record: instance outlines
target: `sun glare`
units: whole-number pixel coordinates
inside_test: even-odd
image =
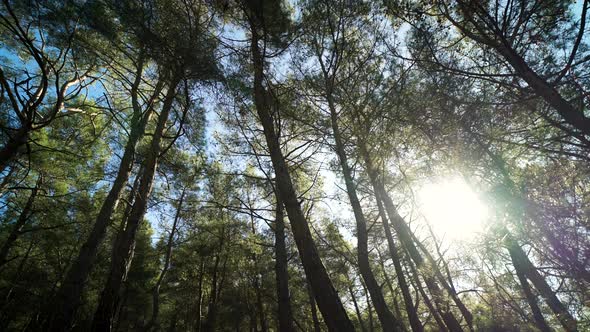
[[[465,181],[458,177],[439,180],[425,184],[418,190],[418,196],[419,210],[432,227],[439,237],[443,237],[447,240],[454,241],[466,241],[470,239],[475,235],[483,230],[484,221],[487,218],[488,212],[486,205],[480,200],[472,189]]]

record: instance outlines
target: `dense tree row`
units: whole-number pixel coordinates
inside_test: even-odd
[[[92,0],[80,1],[2,0],[0,16],[0,330],[31,331],[577,331],[590,330],[590,76],[587,17],[589,1],[521,0],[467,1],[233,0]],[[460,179],[488,210],[482,230],[462,240],[447,240],[425,213],[419,189],[440,179]],[[463,196],[444,198],[440,192],[429,200],[469,204]],[[452,227],[460,211],[453,211],[444,227]]]

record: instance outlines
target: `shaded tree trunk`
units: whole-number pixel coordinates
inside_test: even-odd
[[[354,331],[354,327],[350,321],[339,297],[320,258],[305,216],[302,210],[292,182],[290,173],[282,152],[273,117],[271,113],[270,97],[264,87],[264,61],[263,54],[258,45],[260,38],[258,34],[258,25],[250,21],[252,30],[251,50],[254,70],[254,103],[262,126],[276,176],[276,182],[280,197],[284,204],[287,211],[293,234],[305,272],[308,277],[319,308],[330,331]]]
[[[448,330],[438,310],[436,309],[429,296],[426,292],[423,286],[418,273],[414,264],[410,261],[408,261],[408,265],[409,265],[412,272],[412,279],[416,288],[422,297],[426,306],[437,324],[440,331],[447,332]]]
[[[373,332],[374,330],[373,310],[370,299],[369,298],[369,293],[366,287],[363,283],[363,289],[365,294],[367,306],[368,316],[369,328],[369,332]],[[401,331],[405,331],[404,327],[403,329],[402,327]]]
[[[353,302],[354,307],[361,330],[361,331],[366,332],[366,328],[364,324],[364,322],[362,318],[362,314],[358,305],[358,300],[357,302],[356,296],[351,285],[347,288],[349,289],[349,293]]]
[[[538,305],[534,294],[533,294],[527,279],[523,272],[516,268],[516,274],[520,283],[528,303],[531,309],[535,323],[541,332],[552,332],[551,328],[547,324]]]
[[[137,145],[143,135],[150,116],[153,111],[152,103],[159,95],[162,88],[161,81],[157,84],[150,103],[144,113],[139,109],[137,93],[141,79],[142,72],[141,63],[132,89],[134,112],[131,122],[131,129],[129,138],[126,144],[115,180],[100,209],[92,229],[89,235],[72,264],[61,286],[43,318],[45,320],[43,330],[57,332],[66,331],[70,329],[75,313],[80,304],[81,295],[87,279],[96,260],[98,249],[104,238],[113,213],[118,205],[119,198],[129,178],[133,165]]]
[[[197,290],[198,291],[197,298],[197,312],[195,325],[196,327],[196,331],[199,332],[201,331],[201,327],[202,307],[202,288],[204,272],[204,263],[205,263],[203,258],[201,258],[201,260],[199,270],[199,276]]]
[[[264,313],[264,305],[262,297],[261,284],[260,277],[259,279],[258,272],[255,278],[254,283],[254,287],[256,294],[256,311],[258,312],[258,316],[260,325],[260,331],[263,332],[267,332],[268,328],[267,327],[266,317]]]
[[[277,289],[278,309],[278,315],[279,331],[291,332],[294,331],[292,313],[289,290],[289,280],[287,254],[285,241],[284,220],[284,207],[277,194],[276,196],[276,211],[274,227],[275,243],[275,269]]]
[[[385,210],[402,244],[408,253],[410,257],[415,263],[418,269],[424,266],[425,262],[414,241],[411,231],[403,219],[399,214],[393,202],[389,196],[383,184],[379,179],[378,173],[374,166],[367,150],[366,144],[362,139],[358,146],[361,154],[365,162],[365,166],[376,195],[383,201]],[[441,316],[447,326],[452,332],[459,331],[463,331],[459,322],[443,302],[445,297],[432,272],[426,272],[424,275],[424,280],[427,287],[432,294],[434,301],[441,312]],[[430,266],[433,270],[437,266]],[[469,319],[467,324],[471,325]]]
[[[219,275],[219,267],[223,248],[225,240],[225,227],[221,227],[221,234],[219,246],[219,251],[215,258],[211,282],[210,287],[210,294],[208,304],[207,316],[205,320],[205,324],[203,328],[204,332],[211,332],[215,330],[217,312],[217,308],[218,290],[220,282],[218,281]]]
[[[14,135],[10,136],[5,146],[0,149],[0,174],[3,173],[10,164],[13,161],[19,157],[20,151],[25,144],[27,144],[30,130],[30,126],[25,126],[16,131]]]
[[[569,312],[563,303],[562,303],[548,284],[544,277],[541,275],[522,249],[508,234],[506,240],[508,250],[510,254],[513,265],[518,272],[530,280],[539,293],[545,300],[547,304],[561,324],[565,331],[577,331],[577,322]]]
[[[379,215],[382,221],[382,222],[388,245],[389,253],[392,259],[396,273],[398,284],[401,290],[404,303],[410,324],[413,332],[419,332],[423,331],[423,327],[418,316],[416,308],[414,307],[410,291],[401,263],[389,224],[382,202],[377,193],[375,192],[376,199]]]
[[[335,142],[335,148],[340,164],[348,196],[352,207],[356,222],[357,238],[357,257],[359,266],[359,270],[367,288],[384,331],[393,331],[403,329],[401,322],[395,317],[386,304],[382,291],[371,269],[368,251],[368,240],[367,225],[353,180],[351,171],[342,139],[338,122],[336,107],[332,98],[331,87],[327,85],[326,90],[330,114],[331,124]]]
[[[178,222],[179,222],[183,204],[186,190],[186,188],[183,188],[177,207],[172,227],[167,241],[164,261],[164,265],[160,273],[152,291],[152,315],[147,325],[146,330],[157,329],[159,324],[158,322],[159,310],[159,300],[160,288],[169,268],[172,255],[172,250]]]
[[[477,42],[496,50],[514,70],[516,74],[522,78],[536,94],[547,102],[559,115],[563,120],[581,133],[586,136],[590,136],[590,119],[584,113],[584,108],[576,108],[562,96],[553,84],[546,79],[540,76],[527,62],[522,55],[517,52],[510,41],[501,33],[496,30],[490,31],[495,35],[491,36],[479,35],[472,32],[470,27],[453,19],[448,12],[443,10],[446,17],[459,29],[468,37]],[[458,8],[462,13],[466,21],[472,23],[475,29],[482,29],[482,24],[473,19],[474,15],[489,15],[485,10],[478,7],[477,3],[473,3],[468,1],[458,1]],[[583,16],[582,20],[585,20],[586,6],[584,2],[583,9]]]
[[[35,187],[31,189],[31,192],[24,207],[15,223],[12,228],[7,239],[5,241],[0,248],[0,267],[1,267],[11,260],[8,259],[9,252],[10,250],[21,234],[22,230],[26,224],[33,213],[33,205],[37,195],[39,188],[42,183],[43,179],[42,175],[39,175]]]
[[[147,204],[152,188],[154,178],[157,167],[161,149],[160,145],[175,96],[178,80],[174,80],[169,88],[163,104],[153,136],[148,154],[145,160],[144,169],[141,177],[137,194],[124,229],[120,231],[114,244],[111,265],[107,281],[101,294],[98,307],[94,315],[92,326],[93,331],[108,331],[112,330],[113,319],[119,304],[119,295],[122,283],[125,281],[133,258],[136,234],[143,220],[147,208]]]
[[[569,312],[565,306],[557,297],[545,279],[538,271],[516,240],[514,239],[505,225],[502,225],[502,232],[504,234],[504,244],[510,255],[512,263],[515,269],[524,293],[531,308],[535,321],[542,331],[547,325],[532,295],[527,279],[528,278],[539,293],[543,297],[550,308],[566,331],[577,331],[577,322]],[[505,160],[499,155],[490,150],[477,136],[472,133],[468,125],[463,122],[460,122],[462,126],[474,139],[477,144],[478,149],[487,155],[491,160],[496,172],[501,176],[503,185],[509,193],[516,195],[510,199],[517,201],[523,201],[519,194],[519,191],[510,174]]]
[[[590,119],[584,115],[583,109],[575,109],[557,90],[557,89],[536,73],[518,53],[504,41],[494,46],[498,51],[514,69],[518,75],[522,77],[539,97],[543,98],[546,102],[554,108],[562,118],[566,122],[586,136],[590,136]]]
[[[318,316],[316,307],[315,298],[313,294],[313,290],[312,290],[308,280],[306,280],[306,287],[309,299],[310,308],[313,326],[313,331],[316,332],[321,332],[321,328]]]

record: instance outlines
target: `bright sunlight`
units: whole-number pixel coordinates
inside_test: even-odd
[[[419,209],[438,235],[450,241],[465,241],[471,239],[475,235],[483,230],[483,225],[488,213],[487,207],[477,196],[470,186],[462,179],[458,177],[451,177],[453,178],[440,179],[422,186],[418,192],[418,197]]]

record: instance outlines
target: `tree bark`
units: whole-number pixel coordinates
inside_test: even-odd
[[[160,288],[169,268],[172,255],[172,249],[177,227],[180,217],[185,196],[186,188],[183,188],[179,200],[173,222],[172,228],[168,237],[164,262],[164,265],[152,290],[152,315],[145,329],[146,331],[150,331],[152,329],[157,329],[159,325],[158,319],[159,313],[159,300]]]
[[[321,332],[321,328],[318,316],[316,307],[315,298],[313,294],[313,290],[312,290],[308,280],[306,278],[306,287],[309,299],[310,308],[312,319],[313,327],[313,331],[316,332]]]
[[[5,146],[0,149],[0,175],[9,166],[12,161],[19,157],[20,151],[23,146],[27,144],[30,130],[29,126],[20,128],[15,134],[9,138]]]
[[[553,312],[561,324],[565,331],[572,332],[577,331],[577,322],[569,312],[563,303],[558,298],[545,279],[538,271],[522,249],[508,234],[506,238],[507,243],[507,247],[511,257],[512,262],[516,270],[530,280],[539,293],[545,300],[547,304]]]
[[[516,268],[515,267],[515,271],[524,293],[527,301],[531,309],[535,323],[541,332],[552,332],[551,328],[547,324],[537,303],[535,296],[532,292],[531,288],[526,277],[523,272]]]
[[[557,89],[544,78],[531,68],[522,55],[516,51],[509,40],[503,35],[497,31],[491,31],[494,36],[477,35],[471,32],[469,27],[456,21],[447,13],[444,15],[460,30],[467,36],[476,42],[483,44],[497,51],[508,63],[513,68],[517,75],[521,77],[537,95],[545,100],[551,107],[555,109],[562,119],[581,133],[586,136],[590,136],[590,118],[585,116],[583,108],[577,109],[561,95]],[[481,30],[481,24],[473,19],[475,13],[485,15],[489,14],[475,7],[468,1],[459,1],[458,8],[462,13],[465,19],[473,24],[475,28]]]
[[[277,194],[276,197],[276,211],[274,227],[275,243],[275,269],[277,289],[278,309],[278,315],[279,331],[294,332],[292,310],[290,301],[289,286],[289,277],[288,270],[287,253],[285,241],[284,220],[284,207]]]
[[[576,109],[559,93],[555,87],[551,85],[544,79],[537,74],[519,54],[503,40],[503,41],[495,46],[498,51],[508,62],[511,65],[518,75],[522,77],[539,97],[543,98],[549,105],[553,107],[562,118],[566,122],[586,136],[590,136],[590,118],[585,116],[582,109]]]
[[[127,182],[131,173],[137,145],[143,135],[150,116],[153,111],[153,106],[149,104],[144,114],[141,110],[134,107],[134,113],[131,122],[131,129],[115,180],[101,207],[89,236],[81,248],[55,297],[44,315],[45,322],[42,329],[46,331],[59,332],[69,330],[76,311],[79,306],[82,292],[87,279],[95,262],[99,247],[105,237],[107,228],[110,223],[112,215],[118,204],[121,193]],[[132,91],[137,91],[141,78],[142,71],[138,70]],[[162,87],[159,81],[152,96],[153,99],[158,96]]]
[[[199,271],[199,276],[197,290],[198,294],[197,295],[197,312],[195,326],[196,324],[196,332],[200,332],[202,327],[201,328],[202,306],[202,288],[204,272],[204,260],[201,256],[201,259]]]
[[[8,255],[10,250],[21,234],[21,232],[24,227],[33,213],[33,205],[43,179],[42,175],[39,175],[38,179],[34,188],[32,188],[29,196],[26,203],[17,220],[13,226],[6,241],[2,245],[0,248],[0,268],[8,262],[9,262]]]
[[[381,289],[371,269],[368,251],[368,240],[367,225],[353,180],[351,171],[342,139],[338,122],[336,108],[335,104],[332,98],[331,87],[327,86],[326,91],[330,114],[331,124],[335,142],[335,148],[340,164],[348,196],[352,207],[356,222],[357,238],[357,257],[359,266],[359,270],[367,288],[384,331],[388,332],[403,329],[401,322],[395,317],[388,307],[385,300]]]
[[[412,261],[408,261],[409,268],[412,272],[412,279],[415,287],[421,295],[424,302],[435,321],[440,331],[445,332],[449,331],[446,326],[439,312],[435,307],[430,299],[423,286],[418,273],[415,266]]]
[[[398,284],[401,290],[404,303],[410,324],[413,332],[419,332],[423,331],[423,327],[418,316],[417,310],[414,307],[410,291],[401,263],[389,224],[382,202],[377,193],[375,192],[376,199],[379,215],[382,221],[390,255],[392,259],[396,273]]]
[[[224,245],[225,241],[225,227],[222,226],[221,230],[221,234],[219,246],[219,251],[215,257],[214,267],[211,281],[210,290],[210,294],[208,304],[207,316],[205,320],[205,324],[203,328],[204,332],[211,332],[215,330],[217,311],[217,300],[219,284],[218,279],[219,270],[219,266]]]
[[[349,286],[348,289],[349,289],[349,293],[353,302],[353,303],[357,317],[359,322],[360,328],[362,332],[366,332],[366,328],[363,321],[362,316],[360,309],[358,305],[358,300],[357,302],[356,297],[354,292],[352,286]]]
[[[400,241],[419,270],[426,264],[415,243],[410,229],[398,212],[393,202],[389,196],[383,184],[379,179],[377,170],[373,166],[372,161],[369,155],[364,141],[360,141],[358,148],[365,162],[365,167],[375,191],[382,200],[389,219],[400,240]],[[432,294],[434,301],[441,312],[441,316],[447,326],[452,332],[459,331],[463,331],[459,322],[443,302],[445,297],[435,278],[431,272],[426,271],[424,274],[424,280],[427,287]],[[437,266],[429,266],[436,270]]]
[[[504,244],[510,255],[512,263],[516,271],[520,282],[539,328],[543,330],[547,325],[534,299],[529,296],[530,289],[527,278],[531,281],[534,287],[545,300],[547,304],[558,319],[566,331],[577,331],[577,322],[557,297],[543,276],[541,276],[522,248],[512,236],[510,232],[504,224],[501,231],[504,235]],[[496,171],[502,178],[502,184],[506,189],[506,191],[514,194],[513,200],[520,201],[524,200],[519,196],[517,187],[511,177],[506,164],[502,156],[496,154],[492,151],[479,139],[471,133],[468,126],[462,123],[463,128],[472,136],[474,137],[478,148],[487,155],[493,161],[493,165]]]
[[[284,204],[287,211],[293,234],[305,272],[308,277],[319,308],[330,331],[354,331],[354,327],[350,321],[339,297],[322,262],[314,242],[308,223],[299,203],[288,168],[283,155],[271,112],[269,97],[264,87],[264,59],[258,44],[260,38],[257,31],[257,25],[251,23],[252,32],[251,49],[254,71],[254,103],[262,126],[276,176],[276,181],[280,197]]]
[[[148,154],[145,160],[144,170],[141,177],[137,194],[127,222],[124,229],[120,231],[113,247],[111,266],[107,280],[100,297],[99,304],[94,316],[92,327],[92,331],[108,331],[112,330],[113,319],[119,304],[119,295],[121,286],[126,279],[133,257],[135,245],[135,238],[144,216],[147,208],[147,204],[152,188],[154,178],[157,167],[161,149],[161,142],[174,99],[178,80],[174,80],[169,87],[158,120],[153,136]]]

